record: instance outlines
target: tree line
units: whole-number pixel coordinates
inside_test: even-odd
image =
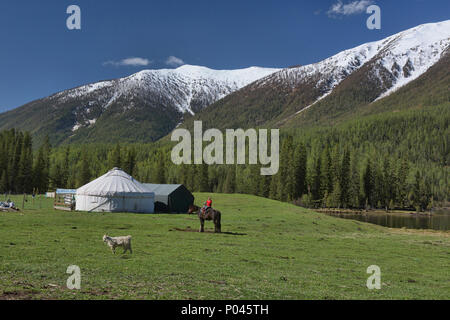
[[[360,208],[412,208],[422,210],[428,209],[433,205],[447,204],[449,200],[449,178],[448,109],[435,108],[431,110],[408,111],[390,115],[381,115],[331,128],[305,129],[285,129],[281,130],[280,170],[275,176],[261,176],[259,165],[174,165],[170,159],[172,144],[168,142],[123,144],[75,144],[52,147],[48,137],[38,146],[33,145],[31,134],[12,129],[0,132],[0,143],[3,151],[0,155],[0,193],[40,193],[58,188],[77,188],[91,181],[114,167],[120,167],[140,181],[151,183],[181,183],[194,192],[248,193],[283,201],[288,201],[309,207]]]

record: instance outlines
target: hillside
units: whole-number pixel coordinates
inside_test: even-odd
[[[450,84],[450,50],[447,49],[440,60],[423,74],[416,79],[401,87],[391,94],[374,99],[376,95],[376,87],[365,75],[364,70],[360,70],[350,77],[342,82],[328,97],[316,103],[307,110],[287,119],[283,124],[284,127],[315,126],[315,125],[344,123],[347,120],[360,118],[372,114],[379,114],[385,112],[397,112],[401,110],[414,109],[439,105],[450,102],[449,86]]]
[[[195,116],[193,120],[202,120],[206,127],[230,128],[262,126],[267,127],[330,125],[364,114],[385,111],[392,111],[394,101],[402,101],[403,108],[414,108],[426,102],[432,105],[447,101],[449,84],[448,79],[449,62],[450,20],[438,23],[422,25],[399,33],[382,40],[365,44],[339,53],[334,56],[314,64],[281,70],[246,87],[228,96],[207,108],[201,113]],[[423,87],[419,90],[410,90],[413,94],[407,100],[396,98],[399,89],[410,84],[414,88]],[[185,126],[191,126],[189,120]]]
[[[195,216],[162,214],[152,215],[109,213],[98,214],[55,212],[42,202],[42,210],[37,205],[20,214],[0,213],[3,226],[9,233],[0,233],[0,244],[3,258],[0,262],[0,299],[11,299],[225,299],[414,299],[448,299],[448,232],[394,230],[355,221],[336,218],[317,213],[288,204],[253,196],[196,193],[197,205],[208,196],[212,196],[216,206],[223,214],[223,234],[198,233],[199,221]],[[113,254],[101,240],[105,232],[111,235],[131,234],[133,238],[133,254]],[[82,275],[81,291],[73,291],[66,289],[67,267],[75,263],[80,266]],[[375,264],[381,268],[382,290],[367,290],[367,267]],[[40,241],[30,241],[30,234],[39,237]],[[212,223],[207,221],[206,230],[211,231]]]
[[[175,69],[145,70],[124,78],[95,83],[64,91],[30,103],[0,115],[0,130],[14,128],[30,131],[39,144],[47,134],[54,145],[65,143],[82,143],[149,142],[156,141],[168,134],[179,125],[190,127],[193,120],[203,120],[204,127],[229,128],[262,126],[269,127],[291,127],[323,125],[331,125],[363,115],[436,104],[448,101],[450,20],[421,25],[378,41],[367,43],[338,53],[331,57],[313,64],[288,68],[282,70],[256,67],[237,70],[214,70],[203,67],[186,65]]]
[[[149,142],[157,140],[173,130],[183,119],[186,114],[195,114],[214,102],[256,80],[279,70],[275,69],[253,67],[236,70],[214,70],[204,67],[185,65],[176,69],[145,70],[124,78],[90,84],[61,92],[46,98],[31,102],[23,106],[0,115],[0,129],[16,128],[30,131],[36,140],[40,141],[48,134],[53,144],[84,142],[114,142],[118,141],[135,142]]]

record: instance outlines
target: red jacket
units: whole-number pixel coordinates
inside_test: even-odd
[[[206,205],[208,207],[212,207],[212,200],[207,200]]]

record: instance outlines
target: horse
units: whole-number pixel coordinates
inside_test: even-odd
[[[202,212],[202,208],[197,206],[193,204],[191,204],[187,213],[190,215],[196,212],[200,220],[201,226],[199,232],[204,232],[204,221],[206,220],[210,221],[211,220],[214,222],[215,226],[215,232],[217,233],[221,233],[221,213],[220,211],[209,208],[205,211],[205,213]]]
[[[189,207],[188,212],[187,211],[188,215],[195,213],[193,212],[198,212],[199,209],[200,211],[200,207],[197,206],[193,204],[192,203]]]
[[[201,224],[199,232],[204,232],[204,224],[205,220],[206,220],[210,221],[211,219],[214,223],[215,227],[215,233],[221,233],[221,212],[212,208],[207,208],[204,213],[201,207],[198,211],[198,216],[200,220],[200,224]]]

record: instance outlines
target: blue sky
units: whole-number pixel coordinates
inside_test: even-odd
[[[251,66],[282,67],[317,62],[338,52],[366,42],[377,40],[420,24],[450,19],[450,0],[321,0],[317,1],[287,0],[190,0],[94,0],[2,0],[0,6],[0,111],[4,111],[62,90],[101,80],[122,77],[144,69],[172,68],[181,63],[201,65],[216,69],[233,69]],[[357,9],[361,2],[363,6],[372,3],[380,6],[382,15],[381,30],[369,30],[366,26],[368,14]],[[66,26],[67,7],[74,4],[81,8],[81,30],[68,30]]]

